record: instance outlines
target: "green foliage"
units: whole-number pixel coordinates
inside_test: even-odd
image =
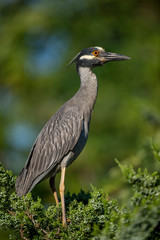
[[[86,190],[91,181],[97,186],[102,186],[104,190],[115,197],[125,195],[119,173],[113,160],[116,157],[123,159],[136,169],[140,166],[144,166],[152,172],[158,169],[158,164],[154,162],[150,147],[151,137],[155,141],[152,146],[155,158],[160,162],[160,147],[155,142],[160,139],[160,110],[159,91],[160,33],[159,29],[160,23],[160,0],[130,0],[126,1],[112,0],[83,0],[61,1],[57,0],[37,1],[1,0],[0,5],[0,67],[0,160],[5,168],[10,169],[17,175],[24,164],[30,149],[38,133],[47,121],[65,101],[72,97],[79,87],[79,81],[74,65],[66,69],[66,65],[82,48],[98,45],[109,51],[124,54],[132,58],[129,62],[109,63],[102,67],[94,69],[99,81],[99,92],[91,123],[89,140],[85,149],[79,157],[79,163],[73,164],[71,168],[67,170],[66,185],[71,193],[79,191],[82,187]],[[158,173],[151,174],[145,170],[134,171],[132,167],[121,167],[129,183],[133,190],[133,195],[127,204],[122,196],[126,207],[121,207],[117,202],[110,200],[99,191],[94,189],[90,192],[81,191],[78,195],[66,193],[67,216],[69,220],[68,229],[64,230],[61,224],[61,206],[44,208],[39,199],[34,199],[30,194],[20,200],[11,190],[15,180],[13,174],[1,168],[0,179],[1,188],[0,195],[0,222],[1,228],[11,230],[14,239],[19,238],[20,235],[30,239],[35,238],[41,239],[50,238],[68,238],[70,233],[74,240],[73,232],[77,236],[85,236],[106,239],[131,239],[135,236],[139,239],[141,234],[146,238],[154,239],[159,230],[158,220],[159,186],[159,177]],[[95,200],[93,193],[100,192],[99,203],[104,208],[96,210],[94,216],[90,216],[89,210]],[[36,194],[41,196],[43,202],[51,202],[49,194],[40,194],[48,187],[47,182],[35,189]],[[81,218],[82,222],[75,226],[76,220]],[[149,226],[146,231],[140,231],[143,226]],[[92,222],[88,222],[86,213],[91,217]],[[71,185],[71,179],[76,179]],[[104,225],[104,219],[108,219]]]
[[[122,217],[120,221],[120,230],[118,230],[116,235],[118,239],[141,239],[139,240],[146,239],[160,239],[160,175],[156,172],[150,174],[147,169],[143,170],[139,168],[137,172],[131,167],[123,166],[119,164],[120,167],[129,184],[131,184],[133,192],[133,195],[130,200],[126,213]]]
[[[152,145],[152,147],[153,153],[156,159],[160,162],[160,147],[157,143],[153,142]]]
[[[78,195],[66,193],[67,217],[68,226],[65,229],[62,225],[61,204],[56,206],[52,205],[45,209],[41,202],[40,198],[34,199],[30,193],[25,196],[19,198],[12,190],[15,180],[15,178],[11,171],[5,171],[2,165],[0,165],[0,225],[1,229],[5,230],[9,229],[11,231],[10,238],[17,239],[33,239],[37,240],[42,239],[60,239],[85,240],[89,239],[100,240],[106,239],[123,240],[133,239],[140,240],[156,240],[160,239],[160,176],[158,172],[150,173],[146,170],[139,169],[135,171],[132,166],[129,167],[121,165],[117,160],[117,162],[121,169],[123,174],[132,188],[133,194],[127,204],[120,206],[116,200],[111,200],[108,195],[104,195],[102,191],[91,186],[92,190],[86,193],[82,190]]]

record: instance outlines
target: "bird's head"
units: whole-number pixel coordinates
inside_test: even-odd
[[[78,53],[74,59],[69,63],[77,62],[76,63],[77,68],[82,67],[87,67],[92,69],[93,68],[97,66],[100,66],[107,62],[112,61],[118,61],[129,60],[130,58],[124,55],[118,54],[117,53],[105,52],[105,50],[103,48],[99,47],[92,47],[84,49],[82,51]]]

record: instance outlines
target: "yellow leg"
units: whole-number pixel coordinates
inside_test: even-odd
[[[59,204],[58,196],[56,191],[55,184],[55,177],[51,177],[50,180],[50,186],[52,190],[54,198],[55,198],[56,204]]]
[[[63,226],[66,227],[67,225],[66,219],[65,204],[65,199],[64,195],[65,191],[65,187],[64,183],[65,177],[65,173],[66,167],[63,167],[61,170],[61,174],[60,189],[61,202],[62,206],[62,218]]]

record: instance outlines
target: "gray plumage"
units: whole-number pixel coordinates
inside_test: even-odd
[[[62,209],[63,225],[66,226],[65,205],[64,194],[65,188],[64,184],[65,170],[78,156],[84,147],[88,138],[89,126],[92,113],[97,96],[98,84],[96,76],[92,71],[92,68],[102,65],[109,61],[118,61],[131,59],[128,57],[123,55],[107,52],[103,48],[97,47],[93,47],[82,50],[71,62],[76,62],[76,68],[81,80],[80,88],[76,94],[60,108],[44,127],[39,134],[34,144],[24,167],[17,178],[16,183],[16,191],[19,196],[25,195],[32,190],[37,183],[50,176],[50,183],[57,205],[59,201],[55,187],[55,176],[60,171],[62,172],[61,177],[60,190],[62,205]]]
[[[32,148],[28,159],[25,166],[18,177],[16,182],[16,186],[17,194],[20,196],[24,195],[32,190],[35,185],[45,177],[53,175],[60,171],[62,165],[67,166],[77,157],[84,147],[87,140],[90,120],[97,93],[97,79],[95,75],[89,70],[83,68],[79,70],[84,77],[81,81],[81,86],[78,92],[68,101],[64,104],[48,122],[44,127],[38,136]]]

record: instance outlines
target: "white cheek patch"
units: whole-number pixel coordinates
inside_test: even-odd
[[[88,55],[84,55],[80,57],[80,60],[84,59],[89,60],[96,58],[94,57],[96,56]]]

